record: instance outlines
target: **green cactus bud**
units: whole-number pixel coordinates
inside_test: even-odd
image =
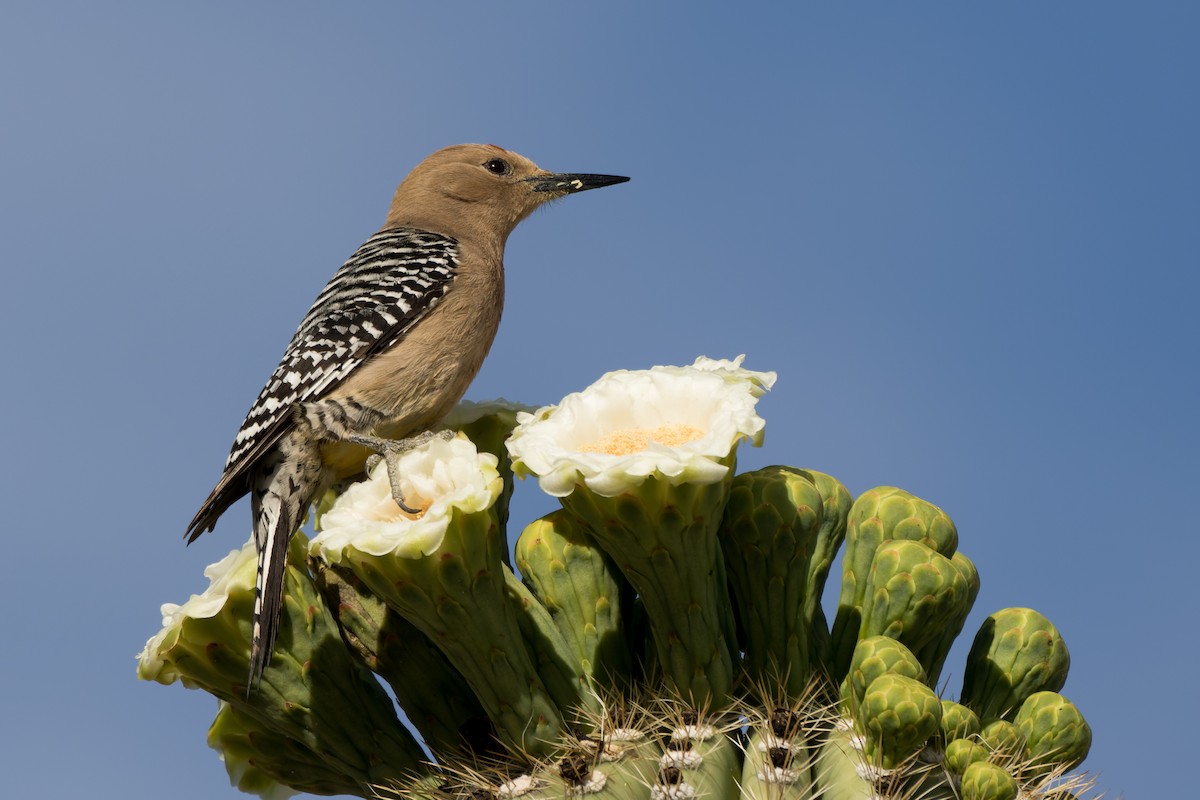
[[[364,664],[388,683],[406,716],[435,755],[446,756],[468,749],[483,753],[492,748],[495,733],[483,708],[465,680],[444,655],[421,631],[367,590],[350,569],[309,559],[316,583],[337,623],[347,646]]]
[[[877,678],[869,684],[855,715],[856,728],[865,736],[864,753],[869,760],[885,769],[893,769],[914,756],[940,728],[942,708],[940,701],[932,690],[916,679],[897,674],[887,674]]]
[[[1065,682],[1070,664],[1069,654],[1064,640],[1049,620],[1035,610],[1026,608],[1007,608],[993,614],[985,620],[975,638],[967,658],[961,702],[969,706],[985,721],[997,718],[1012,719],[1025,699],[1038,691],[1059,691]]]
[[[743,665],[753,683],[782,685],[791,697],[800,697],[809,682],[809,634],[812,622],[804,613],[812,557],[823,521],[822,499],[811,478],[789,467],[772,466],[734,477],[719,536],[738,612],[744,655]]]
[[[831,670],[833,678],[838,681],[844,676],[860,631],[864,603],[867,597],[867,580],[876,549],[889,540],[904,540],[920,542],[949,559],[956,552],[958,539],[956,528],[948,516],[939,508],[895,487],[880,487],[867,491],[855,501],[849,512],[845,552],[842,563],[842,588],[832,632]]]
[[[322,795],[344,794],[363,795],[364,787],[328,765],[320,756],[296,740],[272,730],[245,713],[222,701],[208,735],[208,745],[220,754],[232,785],[245,793],[276,797],[298,791]]]
[[[810,563],[804,601],[804,618],[810,622],[809,647],[812,667],[819,672],[826,672],[831,645],[829,628],[821,603],[828,575],[837,552],[845,539],[849,512],[853,503],[853,498],[843,484],[831,476],[814,470],[798,470],[799,474],[807,476],[813,482],[822,498],[822,522],[817,534]]]
[[[976,762],[969,765],[963,773],[961,785],[962,800],[1016,800],[1018,793],[1018,786],[1016,780],[1003,767],[987,762]]]
[[[958,599],[939,624],[940,635],[930,637],[916,654],[918,658],[926,667],[928,682],[932,687],[937,685],[946,659],[954,642],[962,630],[978,595],[980,587],[979,575],[974,563],[959,550],[950,560],[958,572],[958,579],[955,583],[955,591]]]
[[[979,736],[980,741],[990,752],[990,759],[996,762],[1008,763],[1019,759],[1022,752],[1022,736],[1014,724],[1006,720],[995,720],[981,728]]]
[[[862,612],[860,636],[886,635],[901,641],[919,658],[923,652],[927,659],[941,664],[953,641],[956,623],[972,592],[964,574],[952,561],[919,542],[894,539],[877,548],[867,580],[867,593]],[[931,665],[922,661],[927,676]]]
[[[596,676],[607,686],[626,686],[630,677],[629,644],[622,612],[631,589],[609,558],[574,517],[560,509],[535,521],[525,528],[515,545],[515,559],[525,583],[546,609],[588,676]]]
[[[1053,768],[1068,770],[1075,768],[1086,758],[1091,746],[1092,735],[1090,727],[1076,707],[1063,696],[1055,692],[1044,691],[1035,693],[1026,699],[1016,714],[1015,725],[1025,742],[1025,753],[1033,770],[1038,773],[1044,773]]]
[[[518,623],[523,639],[549,695],[563,714],[578,712],[584,715],[595,714],[599,709],[599,701],[578,656],[570,647],[546,609],[507,567],[501,566],[504,573],[506,594],[515,611],[514,616]]]
[[[978,734],[981,729],[981,723],[976,714],[969,708],[959,703],[943,699],[942,704],[943,709],[941,730],[944,742],[948,744],[957,740],[964,739]]]
[[[965,738],[951,741],[946,747],[944,763],[947,770],[952,773],[959,776],[963,775],[968,766],[977,762],[987,762],[990,752],[988,748],[975,740]]]
[[[924,670],[909,649],[891,637],[883,636],[873,636],[861,640],[855,649],[850,668],[841,686],[841,710],[844,715],[852,717],[862,702],[867,689],[874,680],[886,674],[897,674],[923,682],[925,678]]]

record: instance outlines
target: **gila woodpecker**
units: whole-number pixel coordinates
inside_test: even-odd
[[[385,457],[396,502],[406,510],[395,465],[399,453],[412,446],[460,400],[492,344],[500,319],[504,292],[503,253],[507,237],[534,209],[558,197],[629,180],[621,176],[549,173],[518,154],[490,145],[467,144],[445,148],[427,157],[398,186],[383,228],[357,250],[318,295],[238,431],[220,479],[186,530],[189,543],[213,526],[228,507],[249,492],[258,562],[248,693],[259,683],[277,635],[289,538],[305,521],[310,504],[334,483],[360,472],[371,450]]]

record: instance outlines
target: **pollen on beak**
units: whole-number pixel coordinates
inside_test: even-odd
[[[549,173],[525,179],[534,192],[549,192],[565,194],[569,194],[621,183],[629,181],[629,177],[612,175],[564,173],[557,174]]]

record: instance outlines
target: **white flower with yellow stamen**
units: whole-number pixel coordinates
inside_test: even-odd
[[[590,387],[532,415],[523,415],[507,444],[516,474],[537,474],[542,490],[558,498],[616,564],[640,597],[655,640],[659,663],[683,698],[697,708],[722,704],[732,689],[738,657],[735,628],[717,536],[740,441],[761,444],[764,422],[754,409],[758,399],[775,382],[775,374],[743,370],[741,357],[731,361],[700,358],[692,366],[609,372]]]
[[[522,414],[508,445],[517,473],[538,475],[541,488],[552,496],[564,497],[581,484],[595,493],[611,497],[635,487],[653,474],[675,485],[683,483],[713,484],[728,475],[729,467],[725,462],[742,439],[760,445],[765,421],[754,411],[757,400],[776,380],[775,372],[752,372],[741,367],[743,355],[734,360],[699,359],[687,367],[659,366],[646,370],[609,372],[582,392],[569,395],[557,406],[544,407],[533,414]]]
[[[138,675],[144,680],[152,680],[168,685],[179,679],[180,675],[172,663],[165,661],[160,654],[178,636],[183,621],[188,618],[205,619],[217,615],[224,607],[231,591],[252,590],[255,584],[257,553],[252,537],[242,548],[231,551],[225,558],[205,568],[204,573],[211,583],[200,595],[193,595],[183,604],[166,603],[161,606],[163,628],[149,640],[139,656]]]
[[[508,589],[495,504],[503,489],[496,456],[481,452],[462,434],[451,439],[436,438],[401,455],[397,465],[405,505],[418,510],[416,515],[405,513],[394,500],[385,463],[378,464],[368,479],[353,485],[334,501],[321,520],[321,532],[310,542],[310,555],[351,570],[365,588],[433,641],[468,683],[505,743],[545,756],[564,725],[559,710],[539,675],[521,629],[524,611]]]
[[[478,451],[466,437],[461,436],[448,440],[438,438],[401,456],[398,463],[406,505],[421,510],[416,516],[403,512],[393,498],[386,466],[382,461],[373,469],[369,478],[353,485],[341,495],[321,518],[321,531],[311,542],[310,551],[331,563],[339,563],[346,547],[351,546],[363,553],[375,556],[391,554],[406,558],[418,558],[435,552],[443,541],[454,507],[466,514],[486,510],[494,503],[502,488],[495,457]]]

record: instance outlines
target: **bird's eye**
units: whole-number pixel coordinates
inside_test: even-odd
[[[502,159],[491,159],[483,164],[483,167],[495,175],[508,175],[511,171],[511,167],[509,163]]]

